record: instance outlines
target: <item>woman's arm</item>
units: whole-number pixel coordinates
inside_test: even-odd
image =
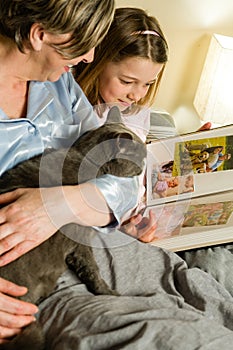
[[[131,178],[115,179],[106,175],[104,179],[96,179],[92,182],[77,186],[71,186],[41,189],[19,189],[10,193],[0,195],[0,243],[0,265],[4,265],[17,258],[46,240],[62,226],[70,222],[74,222],[88,226],[105,226],[114,220],[120,224],[122,215],[136,205],[138,187],[136,181]],[[31,126],[35,127],[33,137],[28,131],[28,120],[19,121],[23,128],[18,136],[24,135],[24,139],[19,138],[20,147],[16,150],[12,149],[8,150],[8,139],[4,140],[6,144],[5,164],[4,171],[33,156],[42,153],[43,149],[56,146],[55,148],[69,147],[75,139],[97,124],[97,119],[90,104],[79,87],[75,82],[71,74],[64,74],[59,81],[52,83],[31,83],[30,88],[31,94],[36,93],[39,85],[42,92],[44,107],[36,117],[37,124],[30,121]],[[27,147],[27,151],[32,149],[36,151],[29,154],[22,147],[29,144],[33,147]],[[8,132],[17,129],[11,121]],[[44,114],[50,127],[44,127]],[[3,127],[1,135],[6,135]],[[12,160],[12,156],[15,152],[17,156]],[[12,140],[17,139],[12,133]],[[62,94],[62,105],[60,100]],[[34,112],[29,110],[29,114]],[[66,140],[68,144],[63,144]],[[33,102],[37,103],[37,99]]]
[[[87,226],[105,226],[111,221],[113,217],[109,208],[100,190],[93,183],[86,183],[81,185],[38,189],[18,189],[12,192],[0,195],[0,205],[5,205],[0,210],[0,256],[0,266],[5,265],[37,246],[54,234],[60,227],[68,223],[73,222]]]

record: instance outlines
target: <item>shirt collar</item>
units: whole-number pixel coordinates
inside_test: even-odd
[[[49,90],[45,83],[32,81],[29,86],[29,90],[28,97],[29,95],[27,110],[27,118],[31,120],[35,120],[36,118],[54,99],[52,94]]]

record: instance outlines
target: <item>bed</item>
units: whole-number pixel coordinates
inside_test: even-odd
[[[49,350],[92,350],[117,349],[150,350],[154,349],[163,350],[192,350],[196,349],[209,350],[232,350],[233,346],[233,244],[178,253],[174,253],[149,244],[142,243],[116,230],[107,235],[97,231],[93,244],[93,251],[102,276],[111,287],[119,292],[120,296],[101,295],[97,296],[89,292],[84,284],[82,284],[72,272],[68,270],[61,276],[53,293],[40,304],[39,319],[45,333]]]

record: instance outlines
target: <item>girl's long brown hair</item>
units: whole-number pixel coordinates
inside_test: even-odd
[[[101,102],[101,96],[99,96],[99,77],[108,62],[120,62],[129,57],[136,57],[147,58],[156,63],[162,63],[164,65],[155,82],[150,86],[146,96],[137,103],[140,106],[151,106],[154,101],[168,57],[168,46],[164,35],[156,18],[147,15],[144,10],[137,8],[116,8],[114,19],[107,34],[95,51],[95,57],[93,62],[88,64],[80,63],[74,70],[74,76],[88,98],[92,105],[96,105]],[[144,30],[156,31],[159,35],[144,34],[136,33]]]

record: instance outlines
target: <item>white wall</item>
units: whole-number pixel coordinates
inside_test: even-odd
[[[155,103],[155,108],[164,109],[173,115],[177,127],[180,132],[192,131],[197,129],[201,123],[193,106],[193,100],[210,40],[211,34],[216,33],[226,35],[233,36],[233,0],[116,0],[116,7],[127,7],[127,6],[143,8],[147,13],[156,17],[159,21],[169,44],[170,52],[168,65]]]

